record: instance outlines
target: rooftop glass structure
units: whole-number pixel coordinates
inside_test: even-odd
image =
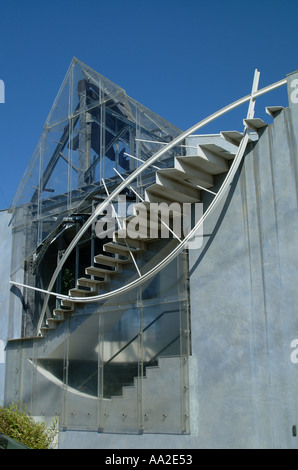
[[[41,245],[69,214],[84,212],[94,195],[105,197],[106,193],[103,186],[103,179],[109,188],[120,182],[119,173],[124,176],[130,173],[159,149],[161,144],[169,142],[181,132],[180,130],[150,110],[129,97],[124,90],[78,60],[74,57],[45,123],[43,131],[20,184],[11,206],[13,213],[13,226],[27,231],[26,242],[21,258],[16,259],[13,271],[21,266],[22,262],[35,252],[37,247]]]

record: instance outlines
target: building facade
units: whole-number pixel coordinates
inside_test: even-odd
[[[227,112],[228,107],[184,132],[127,96],[125,91],[74,58],[63,82],[10,209],[1,213],[1,250],[5,255],[2,271],[2,348],[0,366],[3,399],[6,404],[17,401],[28,404],[33,416],[59,419],[59,448],[296,448],[298,365],[295,360],[295,340],[298,336],[297,299],[297,215],[298,111],[297,94],[298,72],[290,74],[278,83],[258,91],[256,71],[251,93],[230,107],[246,106],[241,131],[221,129],[215,134],[202,134],[203,125]],[[258,98],[282,86],[287,96],[287,106],[267,106],[268,123],[253,115]]]

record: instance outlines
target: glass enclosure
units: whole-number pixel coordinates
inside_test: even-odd
[[[41,289],[46,289],[57,264],[70,242],[95,209],[120,182],[165,144],[178,135],[180,130],[153,112],[126,95],[125,91],[78,60],[73,59],[44,126],[44,130],[20,184],[12,204],[13,248],[12,252],[11,279]],[[73,281],[74,286],[88,264],[93,265],[94,254],[100,251],[103,241],[98,238],[93,225],[80,242],[56,281],[55,292],[63,293],[63,286],[68,273]],[[27,322],[24,326],[24,336],[32,335],[38,323],[38,317],[44,297],[38,292],[26,291],[25,298]],[[139,198],[143,197],[146,187],[154,180],[155,174],[152,167],[142,173],[133,184],[133,188],[124,192],[128,205],[136,201],[135,187]],[[183,151],[181,147],[172,149],[161,164],[164,168],[170,164],[176,154]],[[49,311],[55,307],[54,299],[50,299]]]
[[[8,342],[7,363],[10,379],[6,381],[6,399],[27,403],[33,415],[58,417],[60,429],[86,429],[104,432],[127,432],[132,433],[149,432],[188,433],[188,360],[190,353],[190,332],[186,276],[187,262],[186,253],[182,253],[163,271],[147,284],[126,295],[104,303],[86,305],[71,315],[46,337]]]
[[[44,126],[43,132],[37,145],[12,203],[13,225],[15,231],[22,234],[24,240],[22,253],[18,253],[13,259],[12,274],[23,267],[24,260],[29,259],[45,242],[49,243],[63,224],[65,217],[71,214],[91,214],[92,201],[96,197],[97,203],[107,196],[103,183],[103,179],[109,191],[121,181],[119,175],[127,175],[156,152],[162,144],[169,142],[181,132],[180,130],[153,112],[126,95],[125,91],[75,58],[71,64]],[[146,183],[146,176],[150,181],[150,176],[147,171],[143,176],[144,180],[136,183],[143,187]],[[177,149],[167,156],[168,162]]]
[[[66,295],[79,285],[82,301],[72,305],[71,300],[62,302],[52,295],[47,302],[42,291],[12,288],[11,310],[22,317],[22,338],[7,342],[7,360],[6,401],[27,403],[34,416],[59,416],[60,428],[132,433],[149,432],[188,433],[188,358],[190,354],[190,334],[187,279],[188,275],[187,252],[183,251],[160,272],[138,287],[104,301],[84,302],[84,296],[117,288],[138,276],[138,270],[147,271],[179,243],[171,234],[165,239],[157,239],[135,254],[134,263],[120,254],[104,252],[104,278],[93,273],[96,255],[103,252],[103,245],[109,242],[108,234],[101,237],[95,221],[79,240],[55,281],[54,291]],[[37,146],[12,204],[13,241],[11,279],[39,289],[46,289],[57,266],[71,242],[95,209],[121,181],[163,146],[180,134],[180,130],[126,95],[125,91],[74,58],[54,103]],[[156,167],[148,167],[120,196],[125,198],[124,216],[129,215],[133,204],[142,201],[147,187],[155,181]],[[175,156],[184,154],[183,147],[173,147],[158,164],[161,169],[172,165]],[[46,310],[42,337],[37,327],[44,306]],[[112,232],[114,236],[121,227],[118,218]],[[113,262],[116,258],[120,269],[113,272]],[[113,206],[119,212],[118,199]],[[109,288],[104,282],[109,277]],[[89,278],[85,277],[87,267]]]

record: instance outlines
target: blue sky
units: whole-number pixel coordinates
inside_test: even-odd
[[[71,61],[74,56],[125,89],[129,95],[184,130],[220,108],[250,92],[254,71],[257,67],[261,71],[260,88],[284,78],[286,74],[298,69],[298,0],[205,1],[197,0],[105,0],[4,0],[0,6],[0,77],[5,83],[5,103],[0,104],[0,152],[2,175],[0,182],[0,209],[7,208],[11,202],[40,135],[47,116]],[[266,105],[282,105],[283,96],[276,95]]]

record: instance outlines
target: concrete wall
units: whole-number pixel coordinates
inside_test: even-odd
[[[9,225],[11,215],[6,211],[0,211],[0,251],[1,255],[0,272],[0,407],[3,402],[4,398],[5,361],[5,349],[6,341],[8,338],[9,303],[10,289],[9,284],[11,257],[11,229]]]
[[[192,343],[198,369],[198,401],[199,407],[198,422],[200,447],[242,448],[298,448],[298,437],[293,436],[292,427],[298,424],[298,364],[291,362],[291,341],[298,337],[298,320],[297,309],[298,301],[297,278],[298,256],[297,167],[298,163],[297,140],[298,133],[297,104],[290,101],[290,106],[275,117],[274,123],[261,132],[259,141],[246,157],[225,203],[213,219],[204,225],[205,247],[198,257],[196,252],[190,252],[190,287],[192,311]]]

